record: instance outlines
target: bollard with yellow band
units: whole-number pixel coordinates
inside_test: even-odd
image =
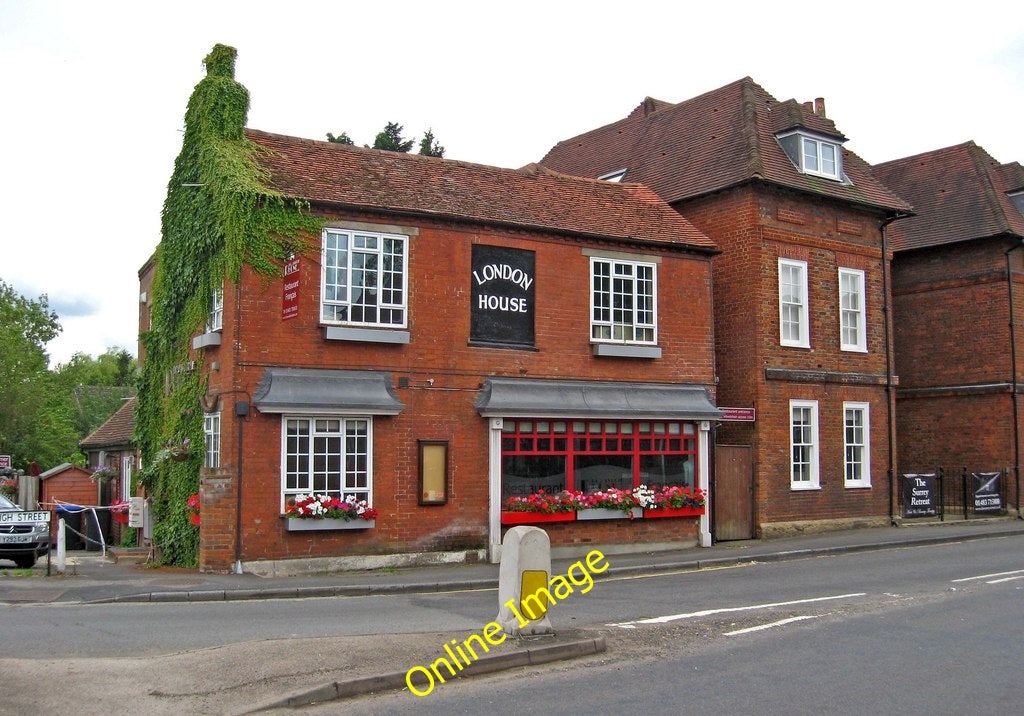
[[[547,615],[548,601],[546,597],[551,573],[550,540],[545,530],[531,526],[517,526],[508,530],[503,539],[499,575],[499,612],[496,620],[505,633],[512,635],[533,635],[554,633]]]

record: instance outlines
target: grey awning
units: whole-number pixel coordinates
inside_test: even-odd
[[[706,420],[721,419],[721,413],[711,402],[706,387],[690,385],[610,382],[543,380],[492,377],[487,379],[475,406],[483,417],[585,417],[606,418]]]
[[[263,413],[333,414],[341,415],[397,415],[406,407],[397,398],[392,387],[390,374],[386,372],[271,367],[266,369],[253,398],[253,404]]]

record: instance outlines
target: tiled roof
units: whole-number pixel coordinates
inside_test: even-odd
[[[1017,163],[1001,165],[982,148],[973,141],[877,165],[873,169],[879,178],[913,203],[917,215],[893,223],[890,230],[894,250],[907,250],[995,236],[1009,233],[1024,237],[1024,217],[1007,196],[1007,192],[1012,192],[1024,187],[1024,169]]]
[[[134,408],[137,400],[133,397],[126,401],[111,417],[92,433],[79,443],[80,447],[86,449],[98,449],[117,446],[128,445],[132,444],[134,425]]]
[[[316,203],[381,211],[411,212],[440,218],[499,224],[559,233],[677,245],[713,251],[715,243],[680,216],[647,187],[634,184],[619,184],[565,176],[535,164],[516,170],[284,136],[250,129],[246,137],[271,151],[259,155],[260,162],[271,172],[270,186],[286,194]]]
[[[626,167],[625,180],[649,185],[670,204],[756,179],[803,191],[888,210],[910,211],[910,205],[873,177],[869,166],[853,153],[843,148],[843,168],[851,183],[843,183],[798,172],[774,136],[779,132],[797,127],[836,138],[841,143],[845,138],[830,120],[793,100],[779,102],[748,77],[676,105],[648,98],[623,120],[558,143],[541,161],[543,165],[567,174],[596,177]]]

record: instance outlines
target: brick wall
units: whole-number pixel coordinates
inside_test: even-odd
[[[197,356],[208,376],[207,402],[221,409],[221,465],[228,474],[238,470],[237,423],[242,420],[242,561],[252,560],[483,548],[487,545],[488,481],[488,425],[473,406],[487,376],[690,383],[712,387],[711,262],[706,256],[656,248],[584,242],[538,233],[440,222],[417,224],[418,234],[410,236],[408,329],[412,338],[408,346],[327,340],[319,320],[320,254],[301,258],[299,316],[281,321],[281,280],[265,282],[246,273],[237,294],[234,286],[225,287],[225,321],[221,346],[209,347]],[[281,416],[264,414],[254,407],[245,418],[234,417],[236,403],[250,400],[267,366],[380,370],[389,372],[398,398],[407,407],[397,416],[372,419],[373,503],[379,514],[374,529],[288,533],[281,512]],[[658,271],[658,342],[664,356],[656,361],[592,356],[589,335],[589,258],[583,248],[660,256]],[[476,243],[536,251],[536,350],[513,350],[469,345],[471,248]],[[418,440],[449,440],[449,496],[446,506],[419,506],[418,501]],[[204,478],[201,562],[209,569],[221,569],[229,563],[227,543],[219,535],[233,530],[233,513],[206,505],[208,487]],[[666,527],[626,525],[627,541],[658,539]],[[397,219],[355,214],[330,218],[395,225]],[[610,527],[578,527],[578,537],[592,531],[595,545]],[[408,379],[408,387],[398,387],[399,379]]]
[[[756,424],[723,423],[716,431],[716,443],[752,446],[757,523],[860,518],[887,514],[889,501],[887,424],[889,414],[884,384],[886,369],[880,215],[836,202],[753,184],[677,205],[676,209],[717,242],[722,254],[714,260],[714,316],[719,405],[757,408]],[[790,486],[790,447],[789,400],[794,399],[818,400],[820,491],[793,491]],[[778,258],[807,261],[810,348],[793,348],[779,345]],[[844,487],[843,401],[869,402],[872,488],[854,489]],[[868,353],[840,350],[838,268],[862,269],[865,274]],[[801,380],[779,375],[779,371],[805,372]]]

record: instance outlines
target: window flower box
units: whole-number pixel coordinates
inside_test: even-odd
[[[644,509],[643,514],[644,519],[699,516],[705,514],[705,506],[693,507]]]
[[[501,525],[513,525],[547,523],[573,521],[577,519],[577,513],[572,511],[568,512],[544,513],[532,511],[501,511]]]
[[[340,518],[286,518],[287,532],[302,531],[355,530],[373,528],[376,520],[354,519],[348,520]]]
[[[643,509],[636,507],[627,512],[620,509],[602,508],[593,508],[578,510],[576,520],[630,519],[638,518],[643,516]]]

